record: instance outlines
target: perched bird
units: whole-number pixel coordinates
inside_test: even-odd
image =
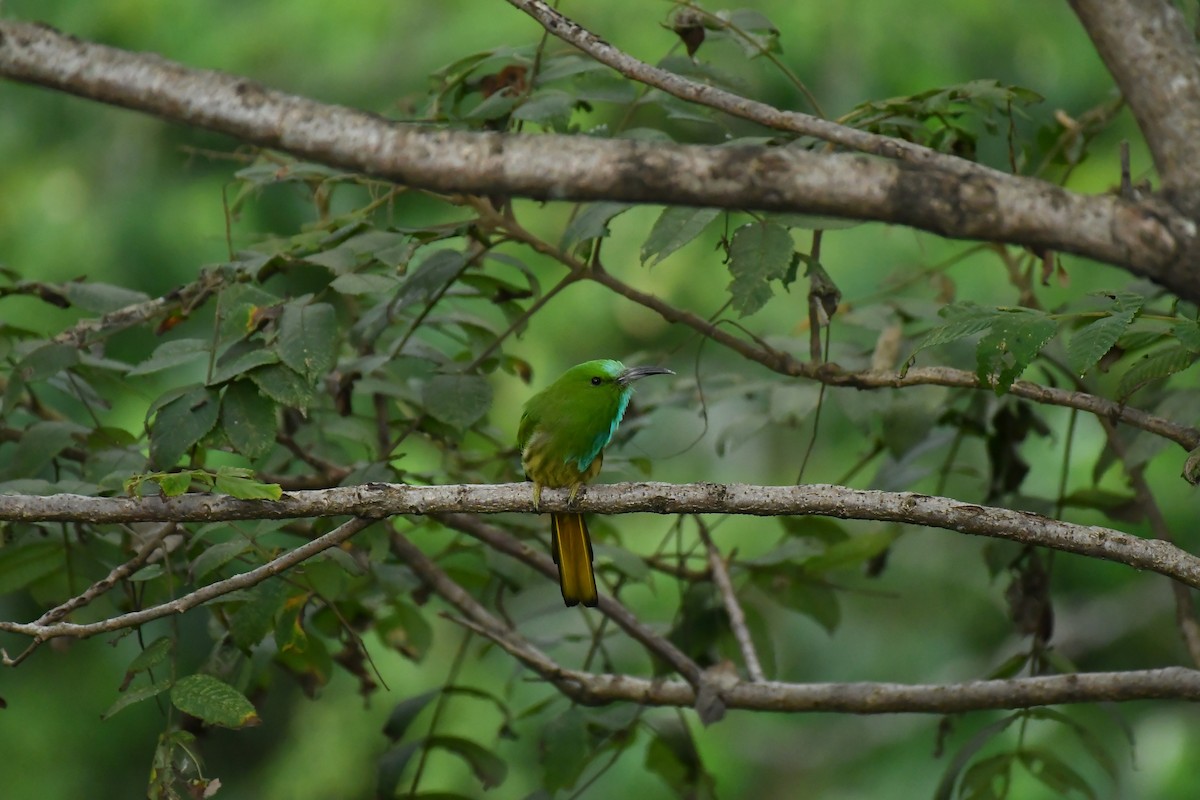
[[[633,382],[648,375],[675,373],[662,367],[626,367],[616,360],[594,360],[577,365],[527,402],[519,425],[518,444],[526,477],[534,483],[534,507],[539,506],[542,487],[571,489],[568,503],[573,502],[581,486],[596,477],[601,468],[604,449],[611,439],[623,417],[633,391]],[[559,569],[560,585],[565,605],[596,606],[597,596],[590,538],[583,516],[577,513],[554,512],[552,516],[552,554]]]

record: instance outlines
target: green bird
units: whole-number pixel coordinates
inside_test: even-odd
[[[534,483],[534,507],[539,506],[542,488],[570,488],[569,503],[573,502],[581,486],[595,478],[601,469],[603,453],[622,419],[633,391],[633,382],[648,375],[675,373],[662,367],[626,367],[617,360],[593,360],[568,369],[557,381],[527,401],[519,426],[518,444],[526,477]],[[552,516],[552,555],[559,569],[560,585],[565,605],[596,606],[597,596],[590,538],[583,516],[577,513],[554,512]]]

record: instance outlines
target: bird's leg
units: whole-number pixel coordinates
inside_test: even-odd
[[[539,510],[542,485],[535,481],[533,491],[533,505],[535,512]]]
[[[582,483],[583,482],[572,484],[567,502],[568,507],[573,506],[579,492],[583,485]]]

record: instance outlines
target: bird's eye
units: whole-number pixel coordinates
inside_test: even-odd
[[[593,386],[597,386],[601,385],[602,381],[601,377],[591,377],[591,383]]]

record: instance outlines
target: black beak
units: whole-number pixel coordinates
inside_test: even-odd
[[[631,383],[646,376],[664,374],[671,375],[675,374],[673,371],[662,367],[648,366],[626,368],[617,378],[617,383],[623,386]]]

